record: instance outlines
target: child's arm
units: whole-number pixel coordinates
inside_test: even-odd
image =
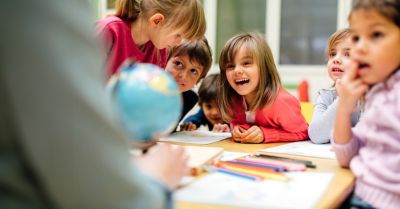
[[[357,154],[359,146],[358,140],[352,140],[353,135],[351,129],[352,128],[351,121],[351,114],[356,104],[358,99],[368,90],[368,85],[364,84],[357,76],[357,71],[355,63],[352,63],[349,67],[342,79],[336,82],[336,88],[339,96],[339,100],[337,110],[335,123],[332,142],[333,146],[333,150],[335,151],[338,162],[342,166],[348,167],[351,160],[353,156]]]
[[[200,108],[198,112],[190,116],[183,121],[183,123],[180,128],[182,129],[180,130],[195,130],[201,126],[201,125],[206,124],[207,124],[207,120],[202,109]]]
[[[351,114],[356,105],[357,102],[361,97],[368,89],[368,85],[364,84],[361,79],[357,78],[357,67],[355,63],[351,63],[351,64],[342,79],[336,82],[336,88],[339,96],[339,100],[337,110],[334,132],[333,138],[335,143],[340,144],[345,144],[349,142],[352,136],[351,129]]]
[[[331,138],[331,132],[333,128],[336,112],[338,101],[336,94],[333,90],[320,90],[318,94],[319,94],[314,105],[314,110],[311,121],[309,125],[308,130],[309,137],[311,141],[318,144],[325,143],[329,143]]]
[[[297,99],[291,95],[287,92],[286,92],[277,97],[272,105],[263,109],[263,110],[259,112],[259,116],[256,115],[256,120],[258,117],[260,121],[258,124],[264,135],[264,143],[277,142],[284,142],[299,141],[304,140],[308,138],[308,125],[303,115],[302,116],[300,105]]]
[[[242,131],[243,134],[240,135],[241,139],[236,139],[235,141],[254,143],[287,142],[304,140],[308,138],[308,126],[300,110],[300,105],[297,99],[287,93],[283,93],[283,95],[277,98],[272,105],[256,111],[255,123],[250,123],[246,122],[246,115],[238,115],[232,120],[231,124],[234,129],[238,126],[242,129],[251,131],[248,133]],[[249,137],[258,135],[257,129],[261,130],[263,137],[262,141]],[[243,136],[248,136],[244,141]],[[256,131],[256,133],[252,132]]]

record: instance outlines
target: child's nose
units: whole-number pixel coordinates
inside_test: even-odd
[[[365,40],[364,39],[360,39],[354,46],[354,50],[352,50],[356,53],[365,53],[367,50],[367,44]]]
[[[339,57],[335,57],[337,58],[334,58],[333,63],[336,64],[341,64],[342,62],[340,58]]]
[[[211,112],[213,116],[217,116],[221,114],[220,113],[218,109],[219,108],[212,108]]]
[[[242,74],[243,72],[241,67],[239,66],[235,66],[234,70],[235,74]]]

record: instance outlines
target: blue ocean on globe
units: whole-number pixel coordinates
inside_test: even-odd
[[[182,109],[182,101],[178,86],[172,76],[159,67],[151,64],[133,64],[133,65],[123,68],[116,78],[111,87],[118,114],[122,124],[129,134],[132,140],[147,141],[151,140],[171,132],[178,122]]]

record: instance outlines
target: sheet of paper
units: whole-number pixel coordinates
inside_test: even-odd
[[[303,209],[314,208],[317,203],[324,193],[334,174],[330,173],[298,172],[288,173],[289,181],[285,182],[271,180],[257,181],[253,181],[222,173],[216,172],[208,175],[184,188],[179,189],[174,195],[175,200],[213,204],[250,208]]]
[[[249,153],[237,152],[228,151],[224,151],[223,155],[220,159],[220,161],[228,161],[232,160],[245,156],[249,155]]]
[[[195,131],[183,131],[175,132],[169,136],[160,138],[160,141],[182,142],[186,143],[195,144],[210,144],[231,137],[231,133],[218,133],[209,131],[197,130]]]
[[[286,145],[277,146],[270,148],[268,148],[258,151],[261,152],[277,153],[284,154],[297,155],[313,157],[322,158],[332,159],[336,159],[335,153],[331,150],[331,145],[329,144],[315,144],[310,141],[302,141],[298,142],[293,142],[285,144]]]

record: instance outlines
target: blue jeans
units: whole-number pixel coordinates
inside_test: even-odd
[[[353,193],[351,193],[347,199],[345,201],[340,207],[340,209],[375,209],[375,208]]]

